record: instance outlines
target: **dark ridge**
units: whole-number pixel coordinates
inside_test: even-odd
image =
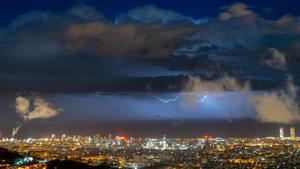
[[[16,152],[13,152],[8,150],[4,148],[1,148],[0,146],[0,160],[11,161],[12,161],[18,158],[22,158],[23,156]]]
[[[99,166],[91,166],[87,164],[82,163],[70,160],[54,160],[52,161],[51,161],[47,164],[47,168],[50,169],[112,169],[116,168],[109,164],[105,163],[104,163]]]

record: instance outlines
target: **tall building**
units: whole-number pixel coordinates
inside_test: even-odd
[[[284,128],[282,126],[279,130],[279,135],[280,139],[283,139],[284,137]]]
[[[166,135],[164,135],[162,143],[162,148],[165,149],[168,147],[167,140],[166,139]]]
[[[290,138],[291,140],[295,140],[296,138],[295,132],[295,128],[293,127],[291,127],[290,130]]]

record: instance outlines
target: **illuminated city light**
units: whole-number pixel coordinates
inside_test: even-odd
[[[249,138],[230,138],[212,137],[208,136],[197,138],[167,138],[165,134],[162,138],[132,138],[128,139],[124,136],[119,135],[115,137],[109,136],[71,136],[65,134],[55,139],[51,136],[48,138],[30,138],[21,140],[17,139],[3,138],[0,142],[0,147],[6,147],[11,150],[30,155],[17,159],[14,163],[15,166],[25,166],[36,165],[40,166],[47,165],[51,160],[60,159],[65,159],[74,160],[93,165],[99,164],[99,161],[109,161],[120,168],[124,167],[135,168],[141,168],[152,165],[156,163],[166,163],[171,166],[178,167],[183,166],[179,159],[192,159],[195,161],[185,165],[192,166],[204,166],[211,162],[216,162],[231,166],[239,165],[258,164],[262,166],[273,166],[274,162],[274,158],[283,153],[287,158],[278,158],[276,159],[287,160],[293,156],[300,157],[300,151],[297,150],[300,148],[300,138],[295,135],[295,139],[283,139],[279,137]],[[291,127],[291,138],[294,137],[294,133],[295,128]],[[279,131],[283,131],[280,127]]]

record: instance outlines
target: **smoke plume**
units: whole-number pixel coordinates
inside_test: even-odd
[[[17,127],[13,129],[12,136],[13,137],[16,135],[23,124],[25,122],[35,119],[45,119],[53,117],[57,115],[58,115],[59,112],[63,110],[59,109],[57,109],[53,107],[51,103],[46,101],[42,98],[41,97],[37,97],[33,99],[31,99],[19,96],[19,97],[16,98],[16,102],[15,105],[16,111],[22,119],[22,121]]]
[[[23,124],[24,123],[20,123],[19,125],[18,123],[18,126],[14,128],[13,127],[12,135],[13,139],[15,135],[16,135]]]

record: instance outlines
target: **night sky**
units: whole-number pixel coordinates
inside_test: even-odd
[[[299,1],[269,1],[251,0],[245,1],[221,0],[200,1],[140,0],[115,1],[111,0],[49,1],[18,1],[10,0],[0,5],[0,136],[10,136],[12,129],[17,126],[21,127],[16,137],[37,137],[52,134],[122,134],[130,136],[161,136],[165,134],[178,137],[209,135],[227,137],[277,136],[277,128],[295,126],[300,135],[299,93],[298,88],[300,81],[300,18]]]

